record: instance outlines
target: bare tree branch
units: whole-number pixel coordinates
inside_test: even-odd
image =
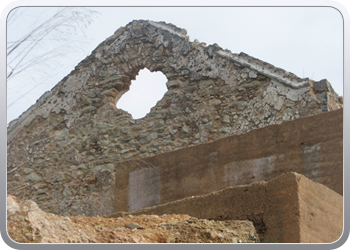
[[[7,41],[7,65],[8,69],[7,78],[9,80],[13,79],[16,75],[21,74],[29,68],[36,66],[60,56],[73,52],[81,48],[73,37],[77,37],[84,35],[84,31],[87,27],[93,21],[93,17],[97,15],[97,12],[89,8],[77,7],[63,7],[58,9],[51,17],[45,19],[37,17],[42,21],[39,23],[35,23],[29,31],[27,31],[19,38],[13,40]],[[20,7],[11,12],[8,18],[8,31],[15,28],[11,28],[16,24],[19,28],[21,25],[20,21],[22,13],[28,13],[31,7],[26,8]],[[51,8],[40,8],[44,11],[40,12],[44,17],[45,11]],[[80,38],[80,43],[84,42]],[[66,46],[61,46],[63,44]]]

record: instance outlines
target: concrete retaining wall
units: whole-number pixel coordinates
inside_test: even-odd
[[[340,194],[343,192],[343,119],[342,109],[318,115],[286,122],[251,131],[243,134],[230,136],[213,142],[174,151],[147,158],[123,162],[116,166],[116,200],[115,211],[131,211],[152,205],[156,205],[196,195],[208,193],[228,187],[247,184],[258,181],[269,180],[283,173],[290,172],[296,172],[304,175],[314,181],[322,184]],[[138,199],[137,189],[142,190],[142,199]],[[146,199],[149,192],[153,195]],[[134,181],[136,175],[139,182]]]
[[[262,181],[247,185],[241,185],[228,188],[208,194],[190,197],[137,211],[128,213],[116,213],[110,216],[117,217],[129,214],[137,215],[140,214],[187,214],[195,217],[204,219],[227,220],[248,220],[253,221],[261,242],[280,243],[330,243],[338,240],[342,233],[343,229],[343,197],[339,194],[320,184],[316,183],[301,175],[294,173],[287,173],[279,176],[267,182]]]

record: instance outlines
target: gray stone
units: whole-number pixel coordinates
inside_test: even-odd
[[[94,134],[90,136],[89,141],[89,142],[93,144],[97,143],[99,139],[99,135],[98,134]]]
[[[92,98],[94,98],[98,96],[99,95],[99,91],[95,90],[91,90],[87,93],[87,97]]]
[[[25,177],[25,181],[30,182],[37,182],[42,180],[42,177],[35,172],[31,172],[30,174]]]
[[[77,141],[75,140],[77,139],[73,138],[69,140],[67,144],[68,145],[70,146],[71,145],[75,143]]]
[[[102,140],[104,141],[100,141],[100,145],[105,146],[107,146],[110,142],[107,140]]]
[[[154,153],[158,151],[158,149],[156,148],[149,148],[147,151],[150,153]]]
[[[231,127],[223,127],[218,130],[222,133],[230,133],[231,129]]]
[[[63,191],[63,196],[68,197],[72,195],[72,191],[68,188],[66,187]]]
[[[69,136],[69,131],[66,127],[65,129],[59,130],[54,132],[54,140],[59,141],[67,139]]]
[[[274,108],[278,111],[280,111],[284,103],[285,98],[281,96],[279,96],[275,99],[277,100],[274,102]]]
[[[149,135],[150,139],[154,140],[158,138],[158,134],[155,132],[154,132]]]
[[[40,164],[46,161],[47,159],[39,159],[38,158],[37,163]],[[48,159],[48,160],[49,160],[50,159]]]
[[[154,122],[149,122],[146,127],[149,128],[153,127],[154,126]]]
[[[124,159],[127,159],[132,157],[136,155],[136,152],[132,153],[129,153],[122,156]]]
[[[61,182],[64,178],[64,173],[60,172],[54,172],[52,176],[50,176],[50,182]]]
[[[28,174],[32,172],[34,170],[30,168],[26,168],[23,170],[24,174]]]
[[[93,172],[95,173],[101,171],[108,170],[112,170],[114,169],[114,165],[111,163],[103,165],[99,165],[93,168]]]
[[[143,145],[149,143],[149,139],[148,136],[143,136],[139,139],[139,143]]]
[[[143,229],[143,227],[142,227],[138,224],[134,222],[130,222],[129,224],[128,222],[125,226],[128,228],[133,229],[137,228],[135,229]]]
[[[285,106],[288,108],[295,106],[295,103],[287,100],[285,100]]]
[[[147,152],[147,147],[145,146],[141,146],[139,150],[140,153],[144,153]]]
[[[223,122],[226,123],[230,123],[230,116],[229,115],[225,115],[223,119]]]
[[[191,129],[189,126],[185,125],[182,127],[182,131],[186,132],[184,133],[189,133]]]
[[[173,81],[168,81],[166,84],[167,88],[169,89],[176,88],[180,86],[180,81],[176,80],[171,80]]]
[[[243,110],[247,107],[247,102],[243,101],[239,101],[237,102],[236,102],[235,106],[237,109],[242,111]]]
[[[170,130],[169,133],[174,136],[177,132],[176,128],[175,130]]]
[[[86,114],[92,113],[98,108],[94,106],[88,106],[84,108],[81,110],[81,113]]]
[[[314,101],[313,101],[308,104],[308,108],[313,109],[317,107],[317,103]]]
[[[315,82],[313,88],[316,92],[325,92],[329,91],[329,89],[330,83],[325,79],[322,80],[318,82]]]
[[[200,86],[206,88],[210,86],[214,85],[214,81],[211,79],[207,79],[209,80],[202,80],[199,84]]]
[[[221,100],[217,99],[212,99],[210,100],[209,101],[209,105],[213,106],[217,106],[221,104],[222,103]]]
[[[250,71],[249,74],[249,78],[256,78],[257,76],[257,72],[253,71]]]
[[[164,125],[165,123],[163,119],[158,119],[156,122],[156,127],[160,127]]]
[[[46,187],[47,187],[47,185],[42,183],[39,183],[34,185],[36,189],[39,189],[37,190],[42,189]]]
[[[328,97],[327,93],[321,93],[316,95],[318,99],[321,103],[323,105],[327,105],[328,101]]]
[[[209,122],[205,124],[204,125],[205,128],[209,128],[213,127],[213,123],[211,122]]]
[[[133,149],[125,149],[123,150],[119,153],[124,154],[128,152],[133,151]]]
[[[121,127],[120,130],[123,134],[128,134],[130,130],[130,127]]]
[[[90,155],[92,156],[87,157],[87,160],[90,161],[95,159],[94,156]]]

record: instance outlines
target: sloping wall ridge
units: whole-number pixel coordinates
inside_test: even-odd
[[[222,57],[234,62],[252,69],[249,75],[250,78],[254,78],[254,71],[273,79],[274,79],[287,86],[293,88],[298,88],[311,87],[309,86],[315,83],[307,78],[300,78],[289,72],[250,56],[242,52],[239,54],[232,53],[228,50],[224,50],[216,44],[206,47],[204,43],[200,43],[196,40],[192,43],[187,40],[189,40],[186,30],[180,29],[173,25],[161,22],[159,23],[151,21],[140,21],[142,20],[130,22],[125,28],[118,29],[116,33],[100,45],[89,57],[79,64],[77,68],[85,62],[89,63],[92,58],[107,62],[103,59],[112,54],[106,52],[109,50],[118,53],[123,46],[127,46],[130,36],[122,34],[120,36],[120,31],[124,31],[128,27],[130,31],[133,27],[137,27],[141,23],[150,25],[162,31],[166,31],[170,33],[170,35],[176,36],[183,40],[187,41],[186,45],[190,44],[200,50],[207,49],[210,54]],[[45,93],[31,108],[19,117],[19,119],[12,121],[8,130],[11,131],[16,127],[24,123],[29,124],[36,115],[47,116],[50,111],[59,112],[57,104],[55,109],[51,109],[40,107],[53,98],[63,89],[57,87],[58,85],[50,91]],[[342,98],[337,96],[331,86],[325,79],[320,82],[316,82],[316,84],[322,85],[323,91],[330,92],[337,97],[336,101],[338,105],[342,105]],[[127,75],[114,76],[118,72],[111,72],[112,76],[107,81],[119,80],[125,76],[127,81],[134,79],[136,75],[127,77]],[[70,83],[70,77],[74,71],[59,83],[66,82]],[[162,41],[163,37],[161,39],[157,39],[157,43],[163,42],[166,48],[169,43],[168,41]],[[220,74],[212,75],[207,74],[210,77],[220,77]],[[87,79],[84,78],[79,81],[82,82]],[[204,48],[198,48],[198,44],[202,47]],[[103,72],[102,75],[105,73],[110,73],[108,72]],[[137,34],[140,36],[145,34]],[[119,35],[118,39],[114,39]],[[95,69],[94,65],[90,65]],[[125,90],[129,90],[127,86]],[[196,72],[191,72],[195,75]],[[75,86],[78,83],[74,82]],[[73,103],[69,106],[74,106]],[[100,57],[104,54],[103,58]],[[107,82],[103,81],[102,84]],[[143,30],[144,32],[149,30]]]
[[[138,20],[120,28],[110,37],[103,42],[66,77],[59,82],[51,91],[46,93],[30,108],[8,126],[8,182],[9,192],[20,197],[34,199],[44,211],[62,214],[77,214],[96,215],[113,206],[116,198],[113,193],[115,177],[114,167],[116,163],[127,159],[142,158],[177,149],[195,145],[289,120],[316,114],[342,107],[342,100],[333,90],[327,80],[316,82],[298,77],[243,53],[237,55],[221,48],[216,44],[207,46],[197,41],[190,42],[186,31],[168,23]],[[129,90],[131,82],[142,68],[147,68],[151,71],[161,71],[167,78],[167,92],[146,117],[136,120],[128,113],[116,108],[116,104],[122,95]]]

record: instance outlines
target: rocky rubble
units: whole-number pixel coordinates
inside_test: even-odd
[[[128,215],[123,217],[113,218],[96,217],[74,216],[65,217],[44,212],[38,207],[36,203],[30,200],[22,201],[13,196],[8,195],[7,200],[7,230],[10,237],[15,241],[21,243],[254,243],[259,240],[252,222],[248,221],[218,221],[194,218],[184,214],[160,215],[140,215],[136,216]]]

